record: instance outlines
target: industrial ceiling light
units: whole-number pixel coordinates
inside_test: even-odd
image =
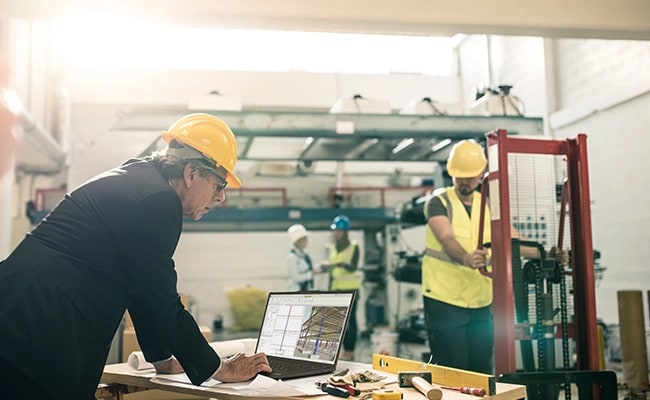
[[[431,151],[434,152],[434,153],[439,151],[451,144],[451,139],[447,138],[437,143],[431,147]]]
[[[406,138],[399,142],[392,150],[392,154],[396,154],[402,151],[414,143],[414,139],[412,138]]]

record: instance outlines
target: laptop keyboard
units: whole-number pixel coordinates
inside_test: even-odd
[[[276,358],[269,357],[268,360],[273,371],[269,376],[298,376],[313,375],[321,373],[329,373],[333,368],[329,365],[323,365],[323,366],[312,364],[314,363],[303,362],[299,360]]]

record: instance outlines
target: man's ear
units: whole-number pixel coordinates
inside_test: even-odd
[[[191,187],[192,184],[194,180],[196,174],[191,165],[191,164],[188,163],[184,168],[183,173],[183,179],[184,183],[187,188]]]

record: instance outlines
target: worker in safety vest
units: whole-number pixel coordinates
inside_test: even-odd
[[[357,243],[350,240],[348,234],[351,226],[350,219],[344,215],[339,215],[334,218],[329,228],[333,231],[334,243],[328,245],[329,259],[322,264],[322,267],[329,272],[330,279],[329,290],[338,291],[360,290],[361,285],[361,280],[357,272],[359,257],[359,251]],[[358,296],[356,296],[351,309],[348,325],[344,338],[343,345],[344,352],[341,354],[340,359],[345,360],[352,360],[354,357],[354,352],[357,336],[356,304]]]
[[[478,248],[480,209],[480,194],[477,190],[487,163],[483,148],[473,140],[464,140],[457,143],[452,149],[447,162],[448,173],[453,179],[453,186],[436,190],[425,204],[424,211],[427,222],[426,233],[426,249],[422,263],[422,288],[425,318],[433,362],[440,365],[491,374],[493,366],[493,337],[492,284],[491,279],[480,272],[482,268],[489,267],[489,251]],[[486,208],[483,226],[483,242],[491,242],[490,213]]]

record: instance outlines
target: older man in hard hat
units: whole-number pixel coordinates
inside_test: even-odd
[[[483,148],[473,140],[462,140],[453,147],[447,161],[447,171],[453,179],[453,186],[436,190],[425,204],[424,210],[427,221],[426,234],[426,250],[422,263],[422,288],[426,326],[429,334],[429,343],[433,362],[441,365],[489,374],[492,373],[493,345],[492,280],[479,271],[488,265],[488,252],[484,249],[478,249],[480,210],[480,193],[476,192],[487,163]],[[485,210],[483,240],[488,243],[491,239],[490,212]]]
[[[184,215],[197,220],[224,199],[226,186],[241,187],[241,182],[234,172],[237,155],[236,139],[226,123],[208,114],[190,114],[177,121],[162,135],[168,146],[165,150],[145,159],[133,159],[88,181],[68,194],[37,227],[32,230],[0,266],[0,391],[6,399],[91,399],[99,382],[112,339],[126,309],[130,312],[143,353],[159,373],[185,372],[193,384],[198,385],[211,378],[226,382],[244,381],[270,369],[265,354],[246,355],[223,360],[207,343],[193,318],[183,307],[176,288],[177,278],[172,257],[180,237]]]
[[[313,278],[313,268],[312,261],[306,250],[309,231],[301,224],[294,224],[288,228],[287,233],[291,244],[291,248],[286,259],[286,264],[289,281],[289,285],[288,289],[292,291],[304,291],[313,289],[314,285]]]

